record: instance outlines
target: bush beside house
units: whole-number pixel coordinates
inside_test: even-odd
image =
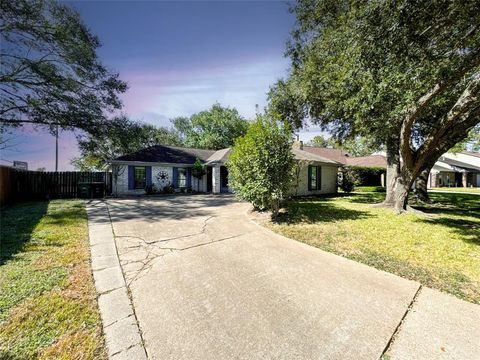
[[[229,184],[237,195],[241,198],[252,203],[255,209],[272,211],[274,218],[279,212],[280,202],[290,190],[295,162],[292,150],[292,140],[291,131],[288,125],[278,125],[276,121],[259,115],[257,120],[250,126],[245,136],[241,137],[236,141],[227,164],[230,179]]]

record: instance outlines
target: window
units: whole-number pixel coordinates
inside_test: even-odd
[[[186,168],[178,168],[177,182],[178,188],[186,188],[187,186],[187,172]]]
[[[310,190],[317,190],[317,167],[315,166],[310,166],[310,175],[309,184]]]
[[[146,168],[144,167],[134,167],[134,188],[137,189],[144,189],[146,185]]]
[[[308,190],[311,191],[320,190],[321,188],[321,167],[317,166],[309,166],[309,170],[308,172],[309,176],[308,183]]]

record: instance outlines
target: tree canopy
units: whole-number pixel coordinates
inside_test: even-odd
[[[330,148],[341,149],[353,156],[366,156],[370,155],[375,152],[382,150],[382,146],[378,146],[376,142],[367,137],[357,136],[353,138],[347,138],[340,141],[335,139],[331,137],[327,138],[321,135],[317,135],[307,144],[311,146]]]
[[[66,129],[77,128],[94,133],[106,120],[106,112],[120,109],[122,105],[118,95],[127,89],[126,83],[120,80],[118,74],[110,72],[101,64],[96,52],[100,45],[100,41],[81,20],[78,13],[66,5],[50,0],[18,0],[0,2],[0,30],[2,43],[0,61],[0,122],[5,125],[18,126],[26,122],[52,126],[57,124]]]
[[[109,121],[109,126],[101,128],[97,134],[83,134],[78,139],[78,143],[80,151],[80,157],[72,159],[72,164],[77,168],[81,170],[101,170],[105,169],[107,165],[106,161],[113,159],[119,156],[134,152],[144,148],[158,144],[171,145],[181,145],[181,140],[174,131],[162,127],[158,128],[152,125],[131,120],[125,116],[118,116]]]
[[[480,14],[477,0],[420,2],[410,0],[355,2],[344,0],[300,0],[292,9],[298,19],[287,48],[287,53],[292,61],[292,71],[287,79],[278,81],[272,88],[270,94],[270,111],[273,116],[288,119],[298,128],[306,118],[320,125],[337,139],[350,139],[360,135],[371,137],[374,146],[386,145],[389,168],[386,204],[390,204],[398,210],[405,208],[408,191],[415,179],[424,168],[455,144],[465,138],[470,130],[479,123],[480,103],[478,96],[480,89]]]
[[[179,134],[185,146],[197,148],[212,149],[218,150],[232,146],[237,138],[245,134],[247,130],[249,122],[240,115],[237,110],[233,108],[223,107],[217,103],[212,106],[209,110],[202,111],[189,117],[179,117],[172,120],[172,123],[175,129]]]

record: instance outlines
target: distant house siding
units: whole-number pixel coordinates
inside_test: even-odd
[[[338,167],[319,163],[312,163],[311,165],[317,166],[321,166],[321,189],[308,191],[308,166],[303,166],[301,170],[300,169],[298,190],[296,192],[294,186],[290,192],[291,195],[304,196],[326,194],[337,193],[337,177]]]

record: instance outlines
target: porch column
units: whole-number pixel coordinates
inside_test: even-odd
[[[431,179],[430,183],[432,188],[438,187],[438,173],[431,172],[430,175]]]
[[[220,175],[220,165],[216,165],[212,167],[212,192],[215,193],[219,193],[221,192]]]
[[[467,172],[463,172],[462,175],[462,186],[466,188],[468,186],[467,182],[469,181],[467,181],[468,177],[468,173]]]

